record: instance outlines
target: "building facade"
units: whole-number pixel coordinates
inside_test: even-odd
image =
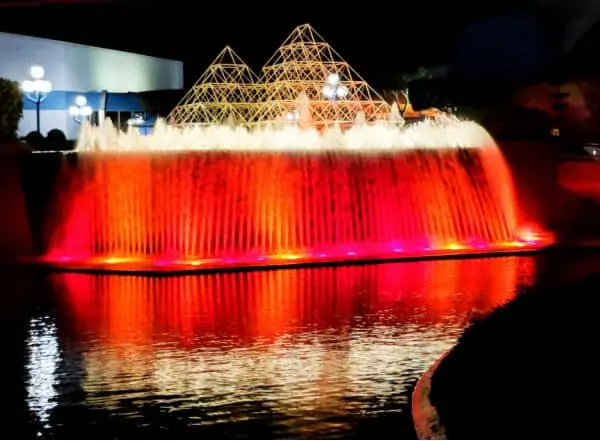
[[[129,119],[137,117],[146,111],[144,101],[140,97],[139,92],[166,90],[178,90],[183,88],[183,62],[120,51],[14,34],[0,33],[0,76],[21,83],[29,78],[30,66],[42,66],[45,72],[44,79],[51,82],[52,90],[40,105],[40,132],[45,135],[50,129],[61,129],[69,139],[75,138],[79,130],[79,124],[69,112],[69,108],[75,104],[75,98],[80,95],[86,96],[88,105],[92,107],[93,113],[92,117],[98,119],[109,117],[123,127]],[[24,115],[19,128],[19,135],[24,136],[28,133],[36,130],[36,104],[25,98],[24,105]]]

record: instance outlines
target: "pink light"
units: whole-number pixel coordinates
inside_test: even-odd
[[[346,253],[348,256],[353,256],[357,255],[357,253],[352,251],[350,251]]]
[[[395,248],[394,247],[393,252],[395,252],[399,253],[405,251],[401,248]]]

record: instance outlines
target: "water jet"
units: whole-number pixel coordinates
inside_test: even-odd
[[[250,129],[225,125],[176,128],[159,121],[152,135],[142,136],[134,131],[120,132],[108,122],[102,127],[84,127],[76,152],[63,156],[41,229],[43,263],[61,268],[118,271],[192,271],[337,262],[528,251],[547,244],[530,229],[522,234],[510,171],[492,138],[477,123],[442,117],[402,128],[396,123],[359,124],[342,131],[338,126],[319,131],[289,126]]]

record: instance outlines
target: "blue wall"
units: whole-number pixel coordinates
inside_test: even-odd
[[[41,103],[40,108],[43,110],[67,110],[70,106],[74,105],[76,96],[82,95],[86,96],[88,103],[94,111],[99,110],[101,92],[91,92],[83,93],[68,91],[52,91],[45,100]],[[106,111],[140,112],[145,111],[144,105],[137,94],[133,93],[108,93],[107,100]],[[35,110],[35,104],[24,96],[24,110]]]

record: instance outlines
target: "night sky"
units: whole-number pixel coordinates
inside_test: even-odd
[[[312,0],[285,2],[162,0],[36,0],[0,0],[0,31],[22,33],[178,59],[185,62],[186,82],[194,81],[225,44],[230,44],[252,68],[258,71],[294,27],[305,22],[311,23],[338,52],[372,85],[379,88],[393,87],[400,73],[413,70],[419,66],[443,63],[451,56],[453,43],[465,24],[499,14],[515,12],[531,12],[539,1],[514,0],[475,2],[471,0],[431,1],[341,2]],[[17,3],[32,5],[18,7]]]

